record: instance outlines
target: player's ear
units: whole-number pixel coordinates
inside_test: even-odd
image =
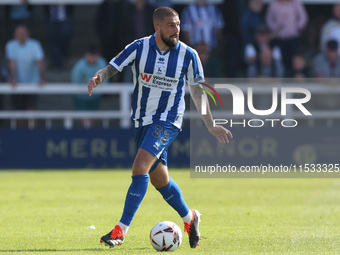
[[[158,24],[154,24],[154,28],[156,32],[159,32],[160,28],[160,25]]]

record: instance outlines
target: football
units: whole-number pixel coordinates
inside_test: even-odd
[[[182,233],[180,228],[175,223],[168,221],[164,221],[157,223],[152,229],[150,233],[150,241],[153,247],[158,251],[174,251],[181,245],[182,241]]]

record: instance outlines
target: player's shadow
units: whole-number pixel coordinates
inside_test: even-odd
[[[72,252],[91,251],[101,251],[109,249],[106,247],[102,247],[104,248],[97,248],[79,249],[27,249],[9,250],[4,250],[0,249],[0,253],[13,253],[30,252],[38,253],[41,252]],[[151,249],[144,247],[140,247],[142,248],[136,248],[132,250],[136,250],[141,251],[143,250],[145,251]],[[113,248],[112,250],[114,250]],[[116,250],[118,250],[117,248]]]
[[[11,253],[28,252],[63,252],[81,251],[100,251],[104,249],[97,248],[93,248],[91,249],[28,249],[10,250],[1,250],[0,248],[0,253],[4,252],[7,253]]]

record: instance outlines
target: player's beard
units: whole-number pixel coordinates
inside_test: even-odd
[[[163,35],[162,30],[160,34],[161,36],[161,38],[165,45],[166,44],[168,47],[173,48],[177,45],[178,41],[178,36],[174,35],[172,35],[167,38],[167,37]]]

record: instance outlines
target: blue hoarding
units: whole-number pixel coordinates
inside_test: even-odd
[[[192,129],[190,141],[190,128],[184,128],[169,149],[168,162],[170,167],[190,167],[190,150],[192,158],[202,160],[206,163],[216,163],[217,158],[234,165],[250,165],[258,163],[284,164],[323,163],[339,163],[340,153],[340,133],[338,128],[279,128],[238,129],[232,130],[234,138],[229,145],[218,145],[215,139],[205,129],[199,129],[197,135]],[[133,130],[117,129],[75,129],[71,130],[57,129],[47,130],[43,129],[29,130],[20,129],[16,130],[0,130],[0,169],[19,168],[31,169],[48,168],[116,168],[120,167],[131,168],[136,152]]]
[[[136,153],[133,130],[126,130],[125,129],[81,129],[65,130],[61,129],[43,130],[0,130],[0,169],[13,168],[104,168],[131,167]],[[190,146],[188,137],[189,135],[189,130],[183,130],[173,144],[168,154],[169,158],[169,165],[173,167],[189,167],[189,160]]]

